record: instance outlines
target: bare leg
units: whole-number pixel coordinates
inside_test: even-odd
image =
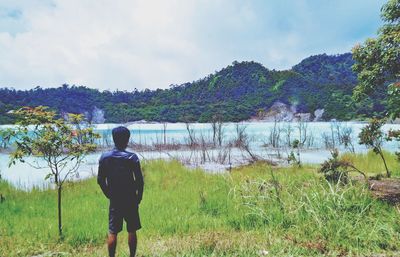
[[[108,238],[108,242],[107,240],[108,247],[109,257],[115,257],[115,253],[117,244],[117,234],[115,234],[109,233]]]
[[[137,237],[136,232],[129,232],[128,235],[128,242],[130,253],[130,257],[134,257],[136,252],[137,244]]]

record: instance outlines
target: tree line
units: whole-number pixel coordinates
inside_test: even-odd
[[[328,55],[324,54],[308,57],[290,69],[284,71],[270,70],[255,62],[235,62],[223,69],[196,81],[179,85],[172,85],[167,89],[145,90],[119,91],[101,91],[83,86],[69,85],[65,84],[56,88],[43,88],[39,86],[29,90],[18,90],[11,88],[0,88],[0,124],[15,123],[14,117],[9,112],[24,106],[47,106],[59,114],[67,113],[84,114],[90,122],[93,118],[94,110],[101,110],[104,114],[105,122],[123,123],[141,120],[164,122],[184,122],[190,117],[191,121],[202,122],[211,122],[215,114],[223,117],[224,121],[241,121],[256,117],[260,110],[265,111],[275,103],[280,102],[296,107],[297,112],[312,113],[318,109],[325,109],[323,119],[327,120],[334,119],[341,120],[364,119],[372,116],[383,117],[388,110],[389,103],[387,96],[387,91],[381,88],[361,97],[355,101],[352,95],[357,86],[359,79],[351,66],[359,67],[360,64],[355,64],[351,53],[336,55]],[[356,58],[360,55],[355,51]]]

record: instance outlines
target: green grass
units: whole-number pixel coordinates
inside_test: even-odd
[[[365,172],[369,175],[386,174],[385,168],[382,160],[380,156],[376,154],[372,150],[365,154],[353,154],[347,153],[342,155],[342,158],[351,162],[359,169]],[[400,163],[397,157],[394,153],[384,152],[384,156],[387,163],[389,169],[394,177],[400,177]]]
[[[367,188],[361,184],[344,186],[329,185],[316,171],[318,167],[310,166],[299,168],[271,168],[262,163],[235,169],[230,175],[211,175],[199,170],[189,170],[176,162],[152,161],[143,165],[145,177],[145,191],[140,210],[143,229],[139,231],[138,256],[257,256],[263,250],[269,252],[268,256],[347,256],[398,255],[400,250],[400,222],[398,209],[373,198]],[[67,184],[63,194],[64,240],[58,240],[56,214],[56,192],[52,190],[24,192],[15,189],[4,182],[0,182],[0,191],[7,199],[0,206],[0,256],[29,256],[46,253],[58,253],[67,256],[106,256],[107,214],[108,205],[94,179]],[[118,250],[119,256],[127,256],[126,231],[120,235]],[[359,161],[362,157],[356,155],[355,160]]]

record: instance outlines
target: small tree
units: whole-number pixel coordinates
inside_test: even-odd
[[[359,135],[359,140],[360,138],[359,144],[363,144],[372,149],[374,153],[380,155],[384,164],[387,176],[388,177],[392,176],[391,175],[386,163],[383,153],[382,145],[385,138],[384,132],[381,129],[384,123],[384,120],[372,119],[369,124],[363,128],[362,129]]]
[[[353,69],[358,74],[358,84],[353,93],[356,100],[362,100],[367,95],[371,96],[375,92],[383,88],[387,91],[387,114],[393,119],[400,118],[400,28],[400,0],[389,0],[381,7],[381,16],[383,23],[377,34],[377,38],[368,39],[361,45],[357,45],[352,49],[354,62]],[[394,133],[398,135],[400,131]]]
[[[63,119],[56,118],[55,112],[47,110],[47,107],[40,106],[35,108],[25,107],[20,109],[15,112],[18,121],[16,129],[11,132],[9,136],[15,138],[16,149],[10,154],[10,166],[16,163],[16,161],[25,162],[27,157],[32,156],[44,160],[51,172],[46,175],[45,179],[52,178],[57,190],[58,212],[58,229],[60,237],[62,237],[62,221],[61,202],[62,190],[64,182],[73,175],[76,174],[80,165],[83,161],[84,156],[88,153],[95,150],[94,138],[101,137],[89,128],[81,128],[68,123]],[[73,122],[77,124],[83,119],[83,115],[73,115]],[[34,168],[42,168],[37,161],[31,161],[27,163]]]

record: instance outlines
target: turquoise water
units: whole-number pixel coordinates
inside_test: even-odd
[[[301,152],[301,159],[303,163],[321,163],[329,157],[330,153],[325,144],[327,138],[332,138],[339,126],[341,130],[348,129],[352,130],[351,136],[355,152],[363,152],[368,151],[366,147],[358,144],[357,136],[361,128],[367,124],[354,122],[340,123],[321,122],[299,123],[281,123],[275,124],[271,122],[245,122],[241,123],[227,123],[222,126],[224,146],[237,137],[237,126],[244,128],[249,139],[252,151],[258,155],[272,160],[276,159],[279,153],[283,159],[292,150],[287,147],[287,131],[290,130],[290,140],[299,139],[301,133],[303,137],[307,134],[306,145]],[[38,170],[22,162],[8,168],[9,156],[6,154],[0,154],[0,172],[2,177],[18,187],[28,189],[34,187],[49,187],[49,181],[42,180],[50,172],[46,168]],[[214,162],[200,163],[200,153],[187,150],[143,152],[138,153],[141,159],[147,159],[162,158],[166,159],[175,158],[180,160],[189,166],[200,167],[208,171],[223,171],[232,164],[237,165],[246,163],[245,156],[239,149],[231,149],[232,156],[230,163],[226,162],[222,164]],[[164,138],[163,131],[163,124],[155,123],[133,124],[127,125],[131,132],[131,139],[133,143],[150,145],[163,142]],[[188,143],[188,132],[184,123],[167,123],[166,134],[167,143]],[[77,175],[73,179],[81,179],[97,175],[97,162],[101,153],[95,153],[86,157],[85,162],[81,167]],[[203,137],[208,141],[212,141],[212,129],[211,124],[195,123],[189,125],[197,139]],[[112,145],[111,129],[121,124],[100,124],[95,126],[95,130],[104,137],[97,142],[102,145],[107,141]],[[281,133],[278,142],[279,150],[270,145],[270,135],[274,128]],[[399,150],[399,142],[384,142],[384,149],[393,152]],[[393,129],[400,129],[400,124],[386,124],[383,128],[384,132]],[[350,150],[336,142],[335,147],[342,152]],[[46,166],[43,162],[34,158],[27,158],[28,162],[38,161],[41,166]],[[220,154],[219,150],[210,150],[209,155],[216,155]],[[303,125],[302,131],[298,128]]]
[[[298,139],[300,135],[299,126],[306,126],[307,134],[312,140],[308,148],[313,149],[325,148],[324,136],[331,136],[333,128],[335,134],[337,125],[342,129],[352,129],[351,137],[356,151],[361,151],[366,150],[364,146],[358,144],[358,135],[362,127],[366,125],[365,123],[349,122],[340,122],[336,123],[326,122],[311,122],[307,123],[283,122],[275,124],[272,122],[244,122],[240,123],[227,123],[223,125],[223,138],[225,143],[233,139],[237,136],[236,128],[237,124],[244,128],[255,146],[260,146],[268,143],[268,138],[275,125],[281,131],[280,144],[285,145],[286,130],[290,127],[291,131],[291,140]],[[152,124],[133,124],[126,126],[130,129],[132,141],[136,143],[147,144],[159,143],[163,142],[163,124],[156,123]],[[172,143],[185,143],[188,138],[188,132],[186,128],[186,124],[180,123],[168,123],[166,132],[167,142]],[[212,128],[210,123],[194,123],[190,125],[193,130],[196,137],[202,136],[210,140],[212,139]],[[102,135],[105,135],[111,138],[111,130],[120,124],[101,124],[96,126],[96,130]],[[389,151],[395,151],[399,146],[398,142],[384,142],[384,148]],[[382,129],[386,132],[391,129],[400,129],[400,124],[386,124]]]

